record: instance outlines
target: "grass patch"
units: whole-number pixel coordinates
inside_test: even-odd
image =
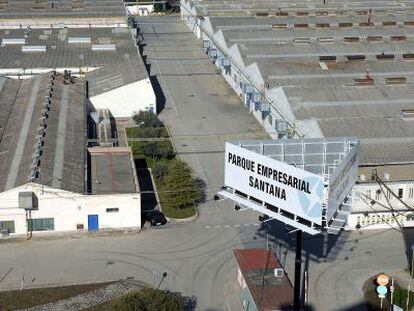
[[[104,287],[112,283],[108,282],[106,283],[99,283],[79,285],[67,286],[60,287],[38,288],[27,289],[22,291],[18,290],[10,291],[0,292],[0,310],[5,310],[7,311],[23,309],[45,304],[68,298]]]
[[[196,211],[192,199],[185,195],[182,195],[184,204],[177,204],[181,198],[172,197],[171,192],[180,193],[179,189],[190,189],[189,193],[193,192],[201,192],[198,185],[192,175],[191,169],[185,164],[183,168],[191,172],[185,176],[180,176],[172,168],[177,165],[177,161],[171,140],[160,140],[156,141],[129,141],[135,159],[145,159],[147,166],[154,170],[157,164],[164,163],[167,168],[163,180],[171,181],[167,184],[160,178],[155,177],[154,179],[160,202],[163,211],[166,216],[172,218],[187,218],[195,215]],[[136,121],[142,126],[126,128],[127,138],[169,138],[167,129],[152,116],[146,115],[139,115]],[[157,124],[157,126],[144,125],[151,123]],[[173,172],[176,175],[167,177]],[[177,205],[182,207],[178,210]]]
[[[128,127],[124,129],[126,130],[127,137],[132,138],[165,138],[169,137],[167,129],[164,127],[153,127],[155,128],[150,127],[146,128],[138,127]]]

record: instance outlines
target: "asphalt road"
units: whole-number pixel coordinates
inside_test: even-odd
[[[0,290],[20,287],[24,276],[23,286],[37,286],[113,280],[124,278],[132,278],[197,297],[197,310],[242,310],[237,297],[236,268],[231,249],[250,247],[264,247],[267,240],[285,265],[289,276],[293,277],[293,257],[294,235],[287,234],[283,226],[275,222],[259,224],[255,213],[250,211],[236,212],[228,201],[215,201],[211,199],[223,182],[223,165],[224,135],[235,139],[267,137],[253,117],[240,104],[238,99],[201,50],[201,44],[176,17],[148,17],[139,19],[141,36],[145,43],[144,52],[151,67],[154,83],[159,86],[160,104],[164,106],[160,116],[169,125],[177,149],[181,157],[190,163],[198,176],[206,182],[207,201],[199,207],[200,215],[197,220],[189,223],[170,223],[163,227],[146,229],[137,234],[80,238],[75,239],[64,237],[54,240],[35,239],[28,242],[0,244]],[[403,241],[399,232],[391,230],[345,233],[336,238],[314,237],[304,236],[304,266],[309,272],[309,301],[315,310],[363,310],[361,288],[364,280],[375,273],[382,271],[406,277]],[[162,281],[157,277],[167,271],[167,278]]]

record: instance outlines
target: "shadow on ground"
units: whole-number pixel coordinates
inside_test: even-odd
[[[157,206],[157,202],[156,197],[154,192],[155,190],[153,186],[151,177],[150,172],[148,169],[147,164],[145,159],[135,159],[135,163],[137,174],[138,182],[140,190],[141,194],[141,210],[152,210]]]

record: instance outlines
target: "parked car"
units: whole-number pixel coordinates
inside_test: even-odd
[[[153,210],[149,211],[143,211],[144,222],[148,221],[152,226],[155,226],[164,225],[167,223],[167,219],[165,217],[163,213],[158,210]]]

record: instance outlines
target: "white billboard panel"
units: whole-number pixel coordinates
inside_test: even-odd
[[[225,163],[225,186],[232,188],[247,195],[291,213],[318,225],[322,225],[322,207],[323,191],[324,187],[323,182],[323,177],[256,153],[232,144],[226,142]]]
[[[351,149],[347,156],[342,161],[329,178],[329,194],[327,211],[326,216],[328,221],[330,221],[340,205],[343,203],[346,197],[351,191],[352,188],[355,184],[358,178],[358,166],[357,147]]]

